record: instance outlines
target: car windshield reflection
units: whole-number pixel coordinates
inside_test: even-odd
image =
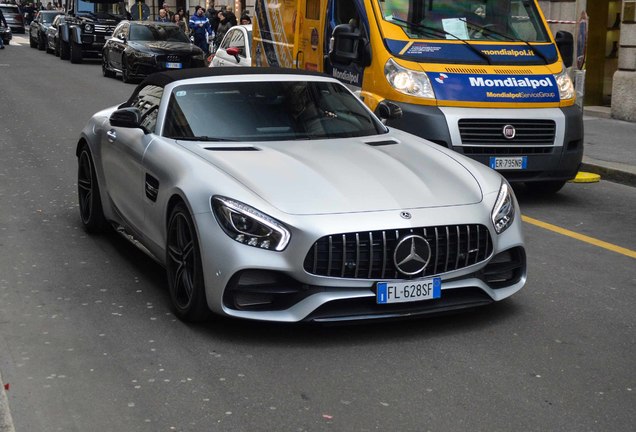
[[[361,102],[340,84],[328,82],[281,81],[265,83],[261,82],[223,83],[178,86],[172,92],[167,110],[163,132],[164,136],[176,139],[193,139],[201,138],[232,141],[256,141],[320,139],[369,136],[385,133],[387,128],[368,112]]]

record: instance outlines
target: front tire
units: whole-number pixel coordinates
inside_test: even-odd
[[[70,57],[70,44],[60,39],[59,42],[59,55],[60,59],[64,60],[68,60]]]
[[[29,32],[29,44],[31,48],[35,48],[37,47],[37,43],[33,38],[31,34]]]
[[[80,151],[78,158],[78,197],[81,221],[85,231],[89,233],[98,233],[103,231],[105,226],[105,219],[102,206],[100,193],[93,161],[88,145],[84,145]]]
[[[82,48],[81,44],[71,41],[70,46],[70,59],[71,63],[76,64],[82,63]]]
[[[132,83],[133,81],[128,70],[128,65],[126,60],[122,60],[122,81],[125,83]]]
[[[177,316],[184,321],[192,322],[203,321],[209,318],[211,313],[207,305],[199,245],[195,227],[191,216],[184,203],[178,203],[171,212],[168,225],[166,255],[166,268],[169,286],[170,297]]]
[[[107,59],[105,55],[103,55],[102,58],[102,72],[104,77],[110,78],[114,78],[116,74],[111,70],[108,67],[107,62],[108,64]]]
[[[46,38],[45,40],[46,35],[44,35],[41,33],[39,33],[39,35],[37,45],[38,50],[43,51],[45,50],[46,46]]]

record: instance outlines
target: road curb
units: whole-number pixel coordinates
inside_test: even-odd
[[[584,158],[580,170],[589,172],[601,175],[601,179],[634,187],[636,186],[636,169],[632,167],[623,164],[607,162],[598,163],[600,162],[590,158]]]
[[[0,375],[0,432],[15,432],[14,426],[9,408],[8,401],[1,374]]]

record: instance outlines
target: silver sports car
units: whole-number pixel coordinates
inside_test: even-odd
[[[341,83],[323,75],[293,71],[252,68],[205,68],[153,74],[138,86],[127,102],[96,113],[83,130],[77,146],[79,206],[82,224],[92,234],[110,225],[164,266],[175,313],[185,321],[205,320],[212,313],[248,319],[286,322],[309,321],[320,322],[409,317],[475,307],[506,298],[522,288],[526,280],[526,260],[519,208],[510,186],[499,174],[487,167],[423,139],[387,127]],[[384,105],[380,111],[389,115],[399,115]]]

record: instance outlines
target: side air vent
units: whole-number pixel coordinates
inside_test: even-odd
[[[226,147],[205,147],[206,150],[211,151],[229,152],[234,151],[240,152],[247,151],[260,151],[260,149],[255,147],[249,146],[234,146],[230,147],[224,146]]]
[[[381,141],[375,141],[365,142],[365,144],[376,147],[380,146],[384,146],[391,145],[399,144],[399,142],[395,140],[383,140]]]

